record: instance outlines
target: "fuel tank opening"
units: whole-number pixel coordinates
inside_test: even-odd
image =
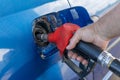
[[[42,35],[45,34],[49,33],[50,31],[51,33],[50,26],[50,25],[47,20],[45,16],[42,16],[42,17],[35,20],[33,24],[33,34],[36,44],[42,47],[46,46],[50,43],[48,42],[46,41],[48,40],[43,39]],[[47,36],[46,37],[47,39]]]

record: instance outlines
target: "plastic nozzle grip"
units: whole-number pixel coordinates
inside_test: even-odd
[[[100,54],[103,50],[97,46],[92,44],[93,43],[83,42],[85,41],[81,41],[76,45],[77,46],[73,49],[76,50],[80,52],[84,53],[85,56],[87,56],[97,62],[97,59]]]
[[[67,45],[68,45],[70,38],[72,37],[76,30],[80,29],[81,28],[77,25],[71,23],[67,23],[57,28],[53,33],[49,33],[48,36],[48,41],[56,44],[56,45],[59,50],[61,55],[63,55],[64,50],[65,50]]]

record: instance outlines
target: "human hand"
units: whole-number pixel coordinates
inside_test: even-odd
[[[69,50],[68,54],[68,56],[80,62],[82,62],[83,65],[86,65],[88,63],[87,60],[86,60],[81,56],[79,56],[71,51],[70,50],[73,49],[80,40],[87,42],[88,42],[92,43],[101,48],[104,49],[107,47],[109,40],[103,36],[100,35],[98,31],[97,33],[97,31],[93,25],[91,25],[80,29],[76,31],[74,35],[71,39],[69,45],[65,48]],[[71,25],[67,25],[65,26],[69,26]]]

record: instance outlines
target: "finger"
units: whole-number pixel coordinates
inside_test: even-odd
[[[77,30],[71,39],[69,44],[66,48],[69,50],[74,48],[81,38],[80,34],[81,36],[80,32],[80,28],[79,30]]]
[[[73,52],[72,59],[76,59],[78,56],[75,52],[74,54]]]
[[[68,51],[68,57],[71,58],[72,58],[72,55],[75,54],[71,51]]]
[[[83,65],[87,65],[88,63],[88,61],[84,59],[82,62]]]
[[[83,57],[79,56],[76,58],[77,61],[82,62],[84,60]]]

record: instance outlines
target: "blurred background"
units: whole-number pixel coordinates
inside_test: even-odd
[[[79,78],[64,62],[63,64],[61,60],[59,57],[58,53],[57,53],[53,55],[49,58],[45,60],[42,60],[37,53],[32,35],[32,23],[34,19],[40,16],[48,13],[55,12],[68,8],[76,6],[81,6],[85,7],[90,15],[90,16],[94,16],[94,15],[100,18],[101,17],[110,10],[116,5],[120,2],[120,0],[0,0],[0,79],[3,80],[54,80],[78,80]],[[108,71],[107,69],[103,68],[99,65],[97,65],[92,73],[87,76],[87,80],[102,80],[102,79]],[[114,48],[110,50],[111,53],[118,58],[120,57],[119,52],[120,44],[117,44]],[[117,39],[111,40],[111,44],[112,42]]]

